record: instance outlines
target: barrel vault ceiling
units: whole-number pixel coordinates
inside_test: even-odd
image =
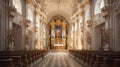
[[[69,23],[70,21],[70,19],[73,14],[78,10],[78,4],[83,0],[35,0],[40,3],[41,7],[41,11],[43,11],[46,15],[48,19],[48,23],[49,22],[51,18],[57,15],[63,16]]]

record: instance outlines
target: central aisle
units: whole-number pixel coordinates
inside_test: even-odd
[[[79,63],[75,60],[76,59],[71,58],[69,54],[64,52],[49,52],[48,56],[47,54],[46,56],[42,61],[42,63],[41,61],[38,65],[37,63],[38,66],[36,67],[84,67]]]

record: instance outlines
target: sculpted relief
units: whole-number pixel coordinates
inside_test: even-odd
[[[9,29],[8,39],[7,37],[9,45],[8,49],[10,50],[14,50],[15,44],[14,45],[15,39],[15,29],[14,28],[10,30]]]
[[[101,31],[102,39],[102,43],[103,47],[102,45],[103,50],[108,51],[110,50],[109,41],[110,41],[109,32],[105,30],[102,29]]]
[[[118,16],[120,13],[120,6],[119,4],[116,8],[116,12]]]
[[[104,30],[101,30],[101,33],[103,41],[104,44],[108,44],[109,42],[109,36],[108,31]]]
[[[87,27],[89,27],[90,28],[92,24],[92,22],[93,21],[89,20],[87,22]]]
[[[87,43],[91,45],[91,37],[89,32],[86,32],[86,39]]]

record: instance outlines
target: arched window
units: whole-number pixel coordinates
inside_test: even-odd
[[[22,0],[13,0],[13,3],[15,7],[17,9],[17,13],[18,11],[21,15],[22,13]]]
[[[32,23],[34,20],[34,15],[35,17],[34,12],[34,6],[31,4],[27,4],[26,7],[26,11],[27,19],[29,19]]]
[[[102,9],[105,5],[105,4],[104,0],[101,0],[100,9]]]
[[[101,13],[101,9],[105,6],[104,4],[104,0],[97,0],[95,6],[95,14]]]
[[[34,16],[32,8],[28,8],[27,6],[27,15],[28,19],[32,21],[33,23],[33,17],[34,19],[33,15]]]

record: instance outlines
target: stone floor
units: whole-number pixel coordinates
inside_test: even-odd
[[[43,60],[37,64],[38,65],[34,67],[83,67],[82,64],[79,63],[66,52],[61,52],[57,51],[59,52],[49,52],[49,54],[47,54]]]

